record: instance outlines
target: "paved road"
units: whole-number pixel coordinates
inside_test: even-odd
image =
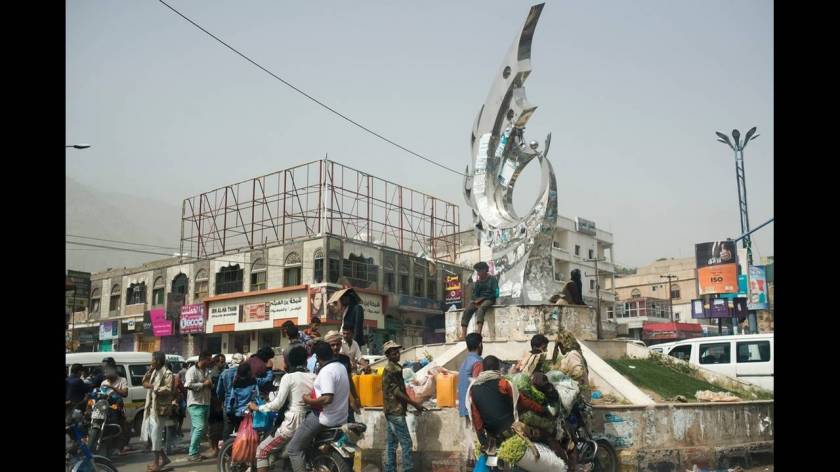
[[[169,467],[173,467],[173,472],[217,472],[216,459],[208,459],[200,463],[191,463],[187,462],[187,457],[186,450],[189,444],[189,430],[184,424],[184,437],[176,441],[176,453],[169,457],[173,460]],[[151,452],[142,452],[143,445],[138,438],[134,438],[131,443],[131,447],[136,450],[128,453],[123,456],[115,456],[113,459],[116,466],[120,472],[146,472],[148,464],[153,463],[154,457]],[[202,454],[206,456],[210,455],[206,441],[202,446]]]

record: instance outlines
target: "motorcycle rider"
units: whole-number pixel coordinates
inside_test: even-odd
[[[352,381],[352,361],[348,355],[341,353],[342,339],[338,332],[331,330],[326,335],[323,340],[331,346],[334,357],[344,366],[347,371],[348,379],[350,379],[350,396],[349,401],[350,409],[348,412],[348,417],[347,422],[355,422],[354,413],[360,413],[360,400],[358,394]]]
[[[104,381],[103,379],[100,385],[100,389],[109,389],[113,392],[109,398],[109,404],[117,403],[118,407],[116,410],[109,409],[108,416],[114,419],[121,429],[121,434],[116,445],[122,455],[130,450],[128,446],[131,437],[125,415],[123,398],[127,397],[128,393],[128,388],[127,381],[124,377],[120,377],[116,369],[112,367],[108,367],[103,370]]]
[[[261,442],[257,448],[256,457],[257,472],[268,472],[268,458],[271,451],[279,447],[290,439],[301,425],[311,408],[301,399],[312,391],[316,375],[307,371],[306,366],[307,352],[305,347],[299,345],[290,349],[287,353],[288,363],[288,373],[281,378],[277,394],[272,401],[261,406],[257,406],[253,401],[247,405],[251,411],[276,412],[281,410],[288,400],[289,406],[280,425],[274,433]]]
[[[494,450],[503,441],[515,435],[513,428],[515,420],[514,409],[521,410],[526,409],[541,415],[545,412],[545,408],[527,397],[519,394],[518,389],[510,382],[502,377],[500,370],[500,362],[497,357],[492,355],[484,358],[482,362],[482,371],[469,386],[466,397],[472,425],[482,447],[482,451]]]
[[[317,434],[324,429],[343,425],[347,422],[350,392],[350,380],[344,366],[335,359],[332,349],[326,342],[318,341],[314,346],[320,368],[313,385],[317,398],[313,399],[308,393],[302,396],[303,403],[315,409],[321,410],[319,415],[312,412],[308,413],[290,441],[287,449],[291,464],[294,472],[302,472],[306,471],[305,456],[305,451]]]

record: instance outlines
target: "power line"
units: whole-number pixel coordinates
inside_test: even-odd
[[[109,242],[132,245],[153,248],[166,249],[179,250],[179,248],[177,247],[166,246],[141,243],[137,243],[118,240],[109,239],[86,236],[80,235],[66,234],[65,236],[69,237],[85,239],[99,241]]]
[[[361,129],[406,152],[444,169],[461,176],[465,176],[465,174],[435,161],[409,149],[374,131],[315,98],[282,78],[264,67],[243,53],[239,51],[174,8],[162,0],[158,1],[190,23],[226,47],[252,64],[270,75],[295,91],[329,111]]]
[[[150,251],[132,248],[127,248],[72,241],[65,241],[66,244],[72,244],[95,248],[107,249],[121,251],[169,257],[169,258],[178,257],[182,259],[182,263],[186,263],[199,262],[203,260],[210,260],[220,262],[235,264],[246,264],[240,260],[208,259],[203,259],[192,256],[180,256],[159,252]],[[274,264],[267,262],[262,263],[267,267],[278,267],[285,268],[290,266],[279,264]],[[124,243],[125,244],[133,244],[131,243]]]

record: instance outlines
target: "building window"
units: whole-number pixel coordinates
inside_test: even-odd
[[[209,280],[208,275],[206,270],[202,269],[197,272],[195,282],[195,301],[197,302],[209,295]]]
[[[284,268],[284,286],[295,286],[301,284],[301,267],[293,267],[289,268]]]
[[[596,280],[593,279],[589,280],[590,284],[590,290],[594,290],[595,288],[595,281]]]
[[[101,305],[101,293],[99,289],[94,289],[91,293],[91,306],[90,311],[91,315],[98,315],[100,311]]]
[[[267,266],[263,259],[259,257],[252,265],[250,279],[250,291],[264,290],[267,286]]]
[[[612,306],[608,306],[607,309],[607,313],[608,319],[613,319],[614,317],[614,309]]]
[[[589,249],[588,252],[588,258],[590,259],[594,259],[594,251],[593,249]]]
[[[242,291],[243,287],[243,270],[238,264],[230,266],[222,267],[216,275],[216,289],[215,293],[218,295],[222,294],[238,292]]]
[[[127,296],[126,303],[127,305],[142,304],[146,302],[146,287],[145,282],[139,282],[141,283],[130,284],[127,290]]]
[[[389,252],[383,252],[383,262],[384,284],[384,291],[391,293],[396,293],[396,282],[395,265],[396,255]]]
[[[421,261],[415,260],[414,263],[414,297],[424,297],[425,274],[426,272],[425,261],[419,260]]]
[[[680,289],[679,285],[672,285],[671,288],[671,299],[679,299],[680,297]]]
[[[331,283],[337,283],[340,277],[341,273],[341,259],[339,255],[336,251],[331,250],[328,254],[328,281]]]
[[[120,286],[116,284],[112,286],[110,299],[109,302],[109,312],[113,314],[119,312],[120,308],[120,304],[121,300],[120,299],[121,295],[120,290]]]
[[[165,286],[163,277],[157,277],[154,281],[153,285],[152,300],[152,306],[159,306],[164,305],[165,291]]]
[[[579,245],[575,245],[575,254],[576,256],[580,256],[580,247]]]
[[[553,267],[554,269],[554,280],[560,282],[564,282],[564,272],[562,267],[562,263],[560,259],[555,258]]]
[[[188,279],[186,275],[180,272],[172,281],[172,286],[170,295],[175,301],[183,303],[186,302],[186,295],[188,291]]]
[[[437,288],[438,284],[437,275],[437,271],[434,263],[430,261],[426,261],[427,267],[426,279],[427,281],[427,290],[426,294],[427,298],[434,300],[437,299]]]
[[[652,291],[656,291],[656,287],[654,284],[652,287]]]
[[[409,261],[407,257],[400,257],[398,266],[399,278],[399,287],[398,285],[399,294],[404,295],[410,295],[410,289],[409,282],[410,284],[409,265]]]
[[[351,253],[343,262],[343,275],[352,286],[361,288],[365,288],[378,283],[379,268],[374,262],[373,258]]]
[[[641,293],[639,289],[633,289],[631,292],[631,298],[639,298],[641,297]]]
[[[639,302],[630,302],[629,305],[629,312],[628,316],[631,317],[638,317],[639,315]]]
[[[314,282],[319,283],[323,282],[324,276],[324,255],[323,250],[319,248],[315,252],[313,257],[314,263]]]

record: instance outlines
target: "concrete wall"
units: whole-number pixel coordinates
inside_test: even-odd
[[[560,325],[566,330],[570,331],[579,339],[596,339],[595,310],[587,306],[524,305],[520,306],[494,306],[486,312],[482,336],[486,341],[497,340],[529,340],[534,334],[541,333],[549,334],[555,333]],[[445,313],[447,342],[454,342],[459,334],[462,310],[453,310]],[[615,337],[617,324],[602,320],[602,337]],[[474,329],[475,317],[470,320],[469,333]]]
[[[756,402],[683,404],[641,407],[633,406],[595,406],[592,422],[593,434],[610,440],[619,451],[622,471],[648,470],[681,472],[696,465],[701,468],[718,468],[739,464],[746,467],[759,463],[772,463],[772,451],[774,438],[774,403],[770,401]],[[431,411],[416,418],[416,433],[413,437],[415,470],[464,471],[466,454],[464,420],[458,416],[457,408],[445,408]],[[368,429],[363,440],[359,442],[361,471],[369,472],[381,472],[386,436],[386,423],[381,408],[365,408],[357,420],[366,424]]]

